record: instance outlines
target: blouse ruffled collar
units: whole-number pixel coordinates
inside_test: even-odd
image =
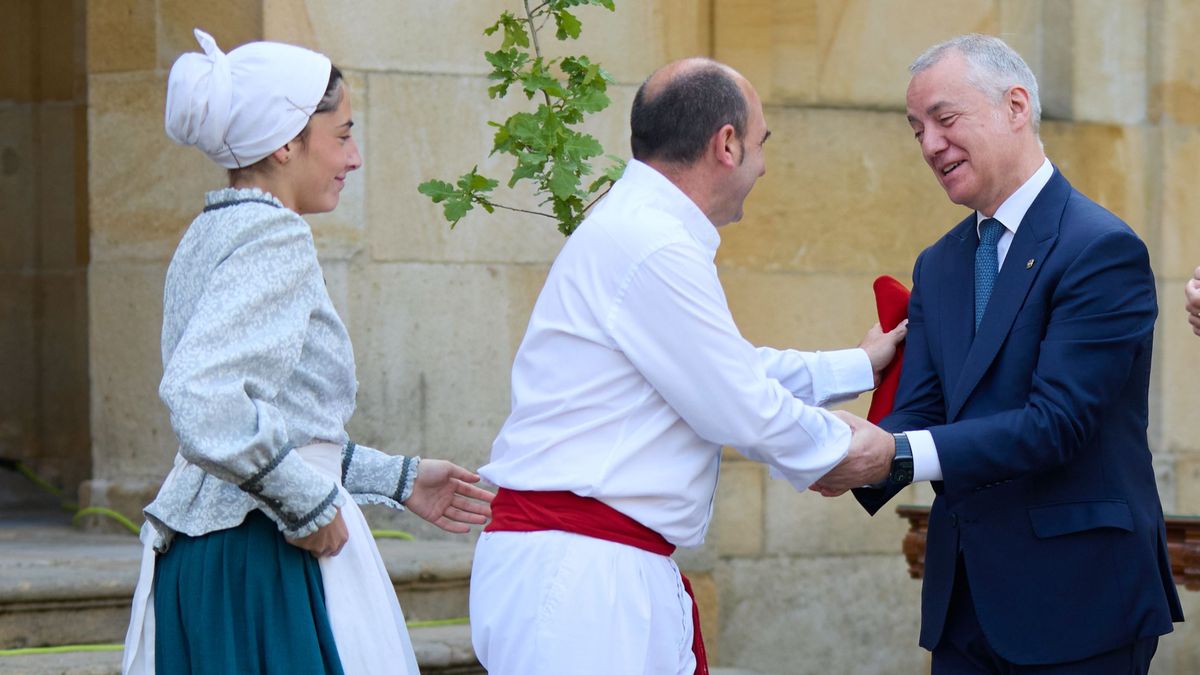
[[[236,202],[256,201],[272,205],[281,208],[287,208],[281,201],[270,193],[256,187],[244,188],[228,187],[206,193],[205,198],[205,206],[206,210],[214,207],[226,205]]]

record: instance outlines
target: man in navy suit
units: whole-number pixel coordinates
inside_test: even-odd
[[[1146,436],[1152,336],[1158,306],[1146,247],[1124,222],[1075,190],[1045,156],[1038,134],[1040,111],[1036,79],[1021,57],[998,38],[969,34],[931,48],[913,63],[906,101],[908,118],[924,158],[951,200],[975,211],[919,256],[914,269],[906,352],[894,411],[880,425],[895,436],[887,479],[854,493],[872,515],[912,480],[930,480],[935,492],[927,536],[920,644],[932,652],[932,673],[1146,673],[1158,641],[1182,615],[1170,570],[1163,517]],[[851,487],[860,475],[835,469],[814,488],[830,496]],[[884,431],[857,420],[854,431],[878,439]]]

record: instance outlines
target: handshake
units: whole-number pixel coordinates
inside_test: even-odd
[[[866,420],[844,411],[833,411],[833,414],[851,426],[852,436],[847,455],[841,462],[809,488],[827,497],[839,496],[852,488],[881,482],[887,477],[895,454],[895,439],[893,435]]]
[[[838,496],[853,488],[881,482],[887,477],[895,454],[895,437],[869,421],[844,411],[831,412],[851,427],[852,436],[847,455],[841,462],[809,488],[827,497]],[[882,374],[896,356],[898,348],[907,336],[907,320],[903,320],[893,330],[885,332],[878,323],[872,327],[859,345],[867,354],[874,372],[876,387],[880,384]]]

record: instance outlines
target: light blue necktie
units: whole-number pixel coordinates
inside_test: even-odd
[[[980,240],[975,256],[975,328],[978,328],[992,292],[998,271],[998,255],[996,245],[1000,238],[1004,228],[1000,221],[993,218],[989,218],[982,221],[979,226]]]

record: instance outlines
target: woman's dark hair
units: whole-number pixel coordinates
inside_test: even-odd
[[[334,109],[340,104],[341,96],[339,93],[339,85],[344,78],[342,73],[338,67],[331,64],[331,70],[328,84],[324,95],[314,112],[315,113],[327,112]]]
[[[341,104],[341,100],[344,95],[344,91],[340,86],[343,80],[343,75],[339,68],[331,64],[331,70],[328,84],[325,92],[314,110],[313,115],[333,111]],[[299,140],[305,140],[309,130],[307,123],[305,127],[298,135]]]
[[[712,135],[725,124],[732,125],[738,137],[742,137],[746,131],[748,110],[744,95],[732,77],[720,65],[712,64],[676,76],[665,84],[651,97],[646,94],[647,83],[643,83],[635,96],[631,116],[631,141],[633,157],[641,161],[652,160],[688,165],[699,158]]]

